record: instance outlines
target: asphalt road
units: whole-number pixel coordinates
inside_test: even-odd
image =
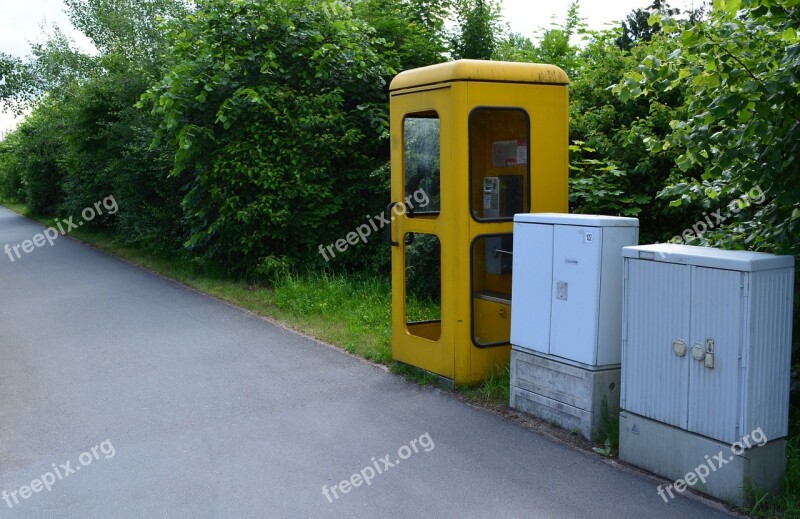
[[[314,517],[565,518],[725,517],[718,509],[682,496],[666,505],[657,494],[655,480],[618,468],[598,457],[563,445],[488,412],[464,404],[436,390],[415,386],[374,366],[64,237],[11,261],[6,254],[0,255],[0,487],[0,517],[137,518],[310,518]],[[42,227],[0,207],[0,247],[32,238]]]

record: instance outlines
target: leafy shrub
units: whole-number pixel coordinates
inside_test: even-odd
[[[33,213],[49,215],[57,212],[63,201],[63,169],[64,147],[62,139],[64,126],[62,111],[59,106],[45,99],[17,128],[14,149],[20,176],[25,187],[25,200]]]
[[[175,150],[167,144],[151,147],[158,123],[154,116],[134,107],[137,101],[150,84],[144,72],[135,69],[113,72],[93,79],[75,88],[76,94],[71,102],[66,103],[67,123],[65,131],[64,188],[63,212],[72,215],[79,214],[81,210],[110,195],[114,195],[120,210],[114,215],[105,214],[94,220],[93,224],[116,229],[121,240],[133,244],[142,244],[169,251],[179,250],[186,235],[183,224],[180,187],[176,179],[168,178]]]
[[[288,0],[276,2],[209,0],[199,2],[196,11],[169,33],[172,44],[171,62],[164,79],[150,91],[144,100],[163,121],[161,134],[178,148],[173,173],[188,189],[182,203],[191,233],[186,244],[195,255],[224,264],[236,271],[249,272],[266,256],[286,257],[301,264],[322,260],[316,252],[318,244],[340,239],[343,229],[352,229],[368,214],[375,214],[384,201],[377,197],[381,183],[369,174],[374,168],[375,158],[381,154],[386,125],[384,78],[392,72],[374,50],[373,29],[353,17],[351,11],[335,0],[310,3]],[[356,248],[342,258],[352,262],[360,254]]]
[[[25,202],[25,187],[19,157],[17,156],[16,143],[16,134],[10,134],[6,141],[0,141],[0,200],[6,200],[16,202]]]

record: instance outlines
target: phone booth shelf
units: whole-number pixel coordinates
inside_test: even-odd
[[[514,214],[526,212],[568,212],[568,78],[561,69],[552,65],[461,60],[402,72],[393,79],[390,88],[391,160],[391,202],[387,208],[387,219],[391,218],[386,239],[392,244],[392,351],[394,359],[436,374],[459,384],[475,385],[508,363],[510,351],[512,236]]]

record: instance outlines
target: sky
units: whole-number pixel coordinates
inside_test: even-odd
[[[42,24],[58,25],[74,40],[79,48],[90,51],[91,43],[81,34],[71,29],[62,0],[0,0],[2,16],[0,20],[0,52],[23,58],[29,54],[30,42],[42,41]],[[549,26],[554,20],[563,21],[571,0],[502,0],[503,15],[511,30],[532,37],[536,29]],[[605,24],[624,19],[626,15],[636,8],[643,8],[650,4],[652,0],[582,0],[580,13],[591,29],[602,29]],[[14,126],[17,122],[10,113],[0,112],[0,134]],[[671,5],[682,8],[692,4],[692,0],[672,0]],[[701,0],[694,0],[694,4],[699,4]]]

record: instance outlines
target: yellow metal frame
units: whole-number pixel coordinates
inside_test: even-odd
[[[402,202],[405,196],[403,127],[405,117],[414,113],[437,112],[440,122],[440,181],[441,203],[439,216],[394,216],[390,231],[393,240],[401,244],[392,248],[392,358],[453,380],[457,384],[476,384],[509,361],[510,346],[478,347],[472,342],[472,324],[471,261],[473,240],[483,235],[511,234],[513,222],[488,222],[475,220],[470,213],[470,151],[469,118],[474,108],[516,108],[526,111],[530,122],[529,135],[530,177],[529,194],[530,212],[568,212],[568,78],[559,67],[548,65],[462,60],[403,72],[390,85],[391,139],[391,201]],[[406,324],[405,248],[403,242],[406,233],[424,233],[437,235],[441,248],[441,328],[438,340],[426,339],[424,330],[411,335]]]

